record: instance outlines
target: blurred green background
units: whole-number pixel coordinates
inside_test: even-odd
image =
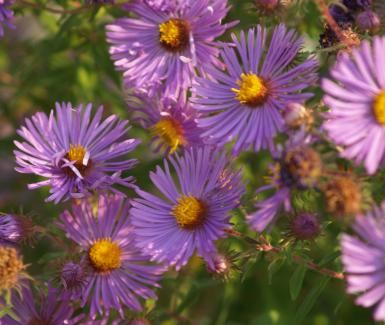
[[[23,123],[23,119],[39,111],[48,111],[54,107],[54,101],[69,101],[75,104],[91,102],[96,106],[103,105],[106,109],[106,114],[115,113],[121,117],[130,119],[130,113],[126,108],[121,83],[121,74],[115,71],[108,54],[104,26],[126,13],[116,7],[103,7],[72,15],[60,15],[41,10],[24,7],[20,4],[15,6],[17,27],[15,31],[6,30],[6,36],[0,40],[0,212],[22,212],[32,216],[37,223],[45,226],[53,221],[68,204],[56,205],[44,202],[48,190],[27,191],[27,183],[38,180],[30,175],[22,175],[14,172],[13,140],[17,137],[16,130]],[[331,279],[327,283],[324,277],[313,271],[307,270],[302,287],[296,299],[291,298],[290,290],[296,285],[296,277],[304,272],[288,258],[254,254],[253,247],[238,239],[231,238],[221,243],[220,247],[241,251],[248,249],[250,256],[241,266],[245,272],[236,275],[227,282],[211,277],[201,260],[195,259],[178,274],[171,271],[166,275],[158,292],[159,299],[155,307],[148,301],[149,318],[155,324],[201,324],[226,325],[247,324],[258,325],[281,324],[285,325],[300,324],[329,325],[356,324],[360,325],[373,323],[370,310],[357,307],[353,304],[354,297],[345,295],[345,284],[340,280]],[[305,38],[305,50],[311,52],[316,50],[323,24],[320,13],[313,1],[300,1],[292,8],[267,17],[257,13],[250,0],[231,0],[232,8],[226,21],[241,20],[234,32],[254,26],[259,23],[270,26],[282,21],[298,29]],[[34,247],[24,246],[23,251],[26,263],[30,263],[29,272],[35,277],[42,280],[47,279],[55,272],[55,267],[48,260],[59,260],[64,258],[59,249],[48,239],[41,236]],[[324,265],[338,271],[341,267],[338,257],[338,235],[341,230],[339,225],[328,226],[322,237],[306,247],[306,254],[319,263],[326,255],[331,258]],[[151,190],[148,174],[162,159],[148,150],[149,135],[138,126],[133,126],[130,136],[141,139],[142,143],[132,155],[138,158],[141,162],[132,172],[137,178],[138,185]],[[244,178],[249,181],[250,192],[263,183],[269,158],[266,152],[258,155],[244,153],[237,162],[244,167]],[[284,220],[271,236],[272,242],[277,243],[286,226]],[[233,220],[239,230],[247,232],[243,217],[235,216]],[[325,54],[320,57],[322,72],[330,61]],[[56,3],[63,5],[76,5],[76,1],[62,1]],[[42,5],[46,1],[32,1]],[[229,40],[228,34],[221,39]]]

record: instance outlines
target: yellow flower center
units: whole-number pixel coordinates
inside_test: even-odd
[[[256,107],[262,104],[266,101],[268,94],[268,89],[263,79],[252,73],[248,74],[242,74],[241,79],[237,81],[238,86],[239,84],[239,89],[233,88],[231,90],[236,93],[236,99],[241,103],[248,106],[252,107]]]
[[[179,145],[184,145],[186,141],[185,140],[183,134],[183,130],[181,124],[176,120],[169,117],[166,117],[161,119],[161,120],[151,127],[151,131],[154,136],[158,136],[170,149],[170,154],[176,151]]]
[[[25,267],[17,252],[15,248],[5,246],[1,246],[0,249],[0,294],[2,290],[8,290],[12,288],[17,285],[20,273]]]
[[[178,204],[175,205],[172,210],[172,214],[174,215],[179,226],[184,229],[190,229],[188,230],[194,229],[201,225],[204,221],[206,216],[206,212],[207,210],[205,205],[198,199],[192,196],[183,196],[178,199]]]
[[[188,45],[189,41],[189,26],[187,22],[181,19],[171,19],[159,25],[160,38],[160,42],[167,50],[175,52],[183,50]]]
[[[373,104],[373,112],[375,117],[380,124],[385,125],[385,90],[381,92],[375,97]]]
[[[118,245],[112,242],[109,238],[104,238],[106,239],[101,239],[94,243],[89,250],[89,256],[91,263],[96,270],[100,272],[108,272],[118,268],[121,266],[121,251]]]
[[[75,165],[79,165],[78,164],[82,165],[83,160],[86,153],[86,149],[83,146],[79,145],[74,145],[70,144],[70,148],[66,156],[68,160],[73,161],[75,161]]]

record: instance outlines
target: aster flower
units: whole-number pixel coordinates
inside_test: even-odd
[[[317,215],[310,213],[303,213],[296,215],[291,219],[290,224],[290,229],[289,234],[297,240],[310,240],[316,238],[320,234],[321,230],[319,219]]]
[[[16,160],[19,166],[16,170],[21,173],[37,174],[47,179],[40,182],[29,185],[29,189],[35,189],[44,186],[50,186],[50,196],[45,200],[57,202],[71,198],[82,198],[92,190],[110,189],[114,190],[111,185],[118,184],[129,187],[133,177],[122,178],[122,172],[133,167],[137,160],[132,159],[120,158],[134,149],[139,141],[134,139],[126,139],[128,121],[120,121],[116,115],[112,115],[102,122],[103,107],[98,108],[95,116],[91,118],[92,105],[88,104],[85,108],[81,105],[77,108],[73,108],[71,104],[60,104],[56,103],[56,116],[53,110],[49,116],[42,112],[37,113],[30,119],[26,119],[26,127],[21,128],[18,133],[26,142],[14,141],[19,150],[15,151]]]
[[[193,89],[193,107],[204,114],[198,121],[198,126],[208,128],[202,135],[209,137],[212,142],[221,145],[236,139],[233,151],[236,154],[251,147],[256,151],[265,148],[273,149],[273,139],[276,134],[283,130],[283,121],[280,112],[288,102],[296,102],[301,103],[313,95],[309,93],[300,93],[300,91],[312,84],[316,79],[315,71],[317,66],[316,60],[309,59],[295,66],[294,61],[301,48],[303,42],[293,30],[288,30],[282,24],[275,28],[269,42],[266,30],[259,25],[256,31],[251,28],[246,36],[242,31],[239,41],[233,33],[232,37],[235,45],[235,50],[230,44],[225,46],[221,52],[221,56],[226,66],[226,71],[221,71],[213,67],[208,70],[213,79],[197,78],[197,83]]]
[[[276,163],[270,166],[271,177],[267,177],[269,184],[261,187],[257,189],[256,194],[266,190],[276,189],[276,192],[270,197],[264,200],[260,201],[256,204],[257,211],[251,214],[247,218],[252,228],[259,232],[264,230],[275,221],[279,211],[283,206],[286,212],[291,211],[291,191],[294,189],[302,190],[313,187],[317,184],[317,181],[321,174],[322,166],[321,159],[317,152],[308,145],[308,139],[304,138],[301,133],[301,136],[297,136],[290,139],[285,148],[282,148],[274,153]]]
[[[138,94],[140,95],[130,96],[127,100],[129,108],[136,113],[136,121],[140,123],[144,128],[149,130],[152,136],[151,141],[155,148],[156,153],[160,150],[171,154],[181,147],[185,148],[202,145],[204,140],[200,137],[202,130],[198,128],[195,120],[198,115],[196,111],[192,109],[190,105],[186,100],[185,96],[180,96],[178,100],[166,97],[159,98],[159,96],[151,98],[147,96]]]
[[[229,167],[225,155],[206,147],[187,149],[182,157],[178,155],[169,159],[178,177],[177,183],[171,175],[168,161],[164,160],[164,169],[158,166],[155,172],[150,173],[150,177],[153,183],[162,194],[162,198],[138,189],[137,193],[141,198],[133,200],[131,212],[137,246],[145,252],[151,255],[154,260],[171,265],[175,265],[177,270],[186,264],[195,250],[211,265],[213,265],[212,256],[216,251],[214,241],[225,236],[225,229],[229,227],[229,212],[237,206],[244,191],[239,172],[233,172]]]
[[[202,70],[210,64],[219,64],[217,59],[218,51],[214,40],[235,24],[221,24],[221,20],[225,17],[229,9],[227,1],[219,0],[191,0],[172,2],[163,10],[156,9],[165,3],[161,1],[145,1],[135,0],[123,7],[137,15],[137,18],[124,18],[118,19],[112,24],[107,26],[107,40],[111,44],[110,53],[117,69],[124,72],[124,82],[127,87],[142,88],[144,84],[148,87],[161,87],[166,96],[176,96],[181,91],[186,91],[190,87],[197,70]]]
[[[7,26],[9,28],[14,29],[15,27],[10,21],[13,17],[13,12],[8,7],[14,3],[14,0],[0,0],[0,36],[1,38],[4,34],[4,30],[3,25]]]
[[[90,268],[88,281],[82,292],[82,307],[90,300],[90,315],[93,320],[97,314],[108,315],[110,309],[117,309],[123,318],[123,306],[139,312],[142,308],[137,297],[147,298],[157,298],[149,286],[158,286],[157,282],[165,268],[147,263],[149,258],[135,248],[132,228],[129,224],[128,214],[129,204],[123,197],[118,195],[110,196],[104,194],[99,197],[96,216],[93,211],[93,207],[87,200],[83,200],[78,204],[73,204],[73,213],[66,211],[60,216],[61,222],[57,225],[66,232],[67,237],[79,244],[81,248],[87,255],[87,260]]]
[[[346,147],[342,154],[346,158],[353,159],[358,164],[363,163],[368,173],[372,174],[376,172],[378,168],[384,165],[385,157],[385,37],[374,37],[372,45],[367,41],[363,41],[360,48],[353,49],[352,55],[342,54],[330,72],[332,79],[323,79],[322,86],[326,94],[324,98],[325,104],[330,107],[324,127],[330,137],[335,143]]]
[[[347,292],[352,294],[357,293],[361,294],[356,300],[356,304],[365,307],[377,306],[374,312],[374,317],[376,321],[385,320],[385,272],[384,268],[385,250],[385,206],[383,203],[381,207],[375,207],[373,211],[364,216],[359,214],[353,227],[359,237],[343,234],[341,239],[342,255],[342,260],[347,277]]]
[[[17,320],[7,315],[0,319],[0,323],[6,325],[23,325],[30,324],[28,325],[47,324],[68,324],[72,325],[77,323],[78,317],[72,318],[74,310],[67,300],[62,297],[59,299],[58,291],[49,284],[48,285],[48,291],[46,295],[41,291],[34,297],[30,286],[23,288],[21,295],[14,293],[11,300],[12,304],[11,310],[13,314],[17,316]],[[39,299],[35,299],[35,297],[39,297]]]

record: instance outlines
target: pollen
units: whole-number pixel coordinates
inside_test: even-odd
[[[82,165],[83,160],[86,153],[86,149],[83,146],[79,145],[72,145],[71,143],[70,148],[67,154],[67,158],[71,161],[75,161],[75,165]]]
[[[157,136],[163,141],[166,146],[170,148],[170,154],[176,151],[180,145],[184,145],[186,142],[183,134],[183,130],[181,124],[176,120],[169,117],[166,117],[161,119],[161,120],[151,127],[151,132],[153,136]]]
[[[233,88],[231,90],[236,93],[236,99],[242,104],[246,105],[250,107],[256,107],[262,105],[267,100],[268,94],[268,89],[264,80],[258,76],[252,73],[247,74],[242,74],[241,79],[237,81],[238,86],[239,84],[239,89]]]
[[[179,19],[171,19],[159,25],[159,30],[160,36],[159,34],[160,43],[168,50],[173,52],[177,52],[182,50],[186,48],[189,42],[189,29],[190,31],[189,25],[185,20]]]
[[[110,238],[104,238],[95,242],[91,247],[88,254],[92,265],[97,271],[102,272],[109,272],[118,268],[120,268],[121,264],[121,251],[120,247],[116,244],[112,242]]]
[[[9,290],[14,287],[18,284],[19,275],[25,267],[15,248],[11,247],[7,247],[3,246],[5,247],[0,247],[0,292],[4,290]]]
[[[375,97],[373,104],[373,113],[376,119],[381,125],[385,125],[385,90],[381,92]]]
[[[191,230],[196,228],[202,225],[206,217],[207,210],[205,205],[202,201],[198,199],[193,196],[183,196],[178,199],[178,204],[175,205],[172,210],[172,213],[175,217],[178,224],[182,229],[186,229]]]

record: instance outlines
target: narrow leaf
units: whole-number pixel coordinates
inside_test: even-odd
[[[301,290],[303,283],[303,282],[307,269],[303,264],[302,264],[297,267],[290,280],[289,285],[291,299],[294,300],[297,298]]]

